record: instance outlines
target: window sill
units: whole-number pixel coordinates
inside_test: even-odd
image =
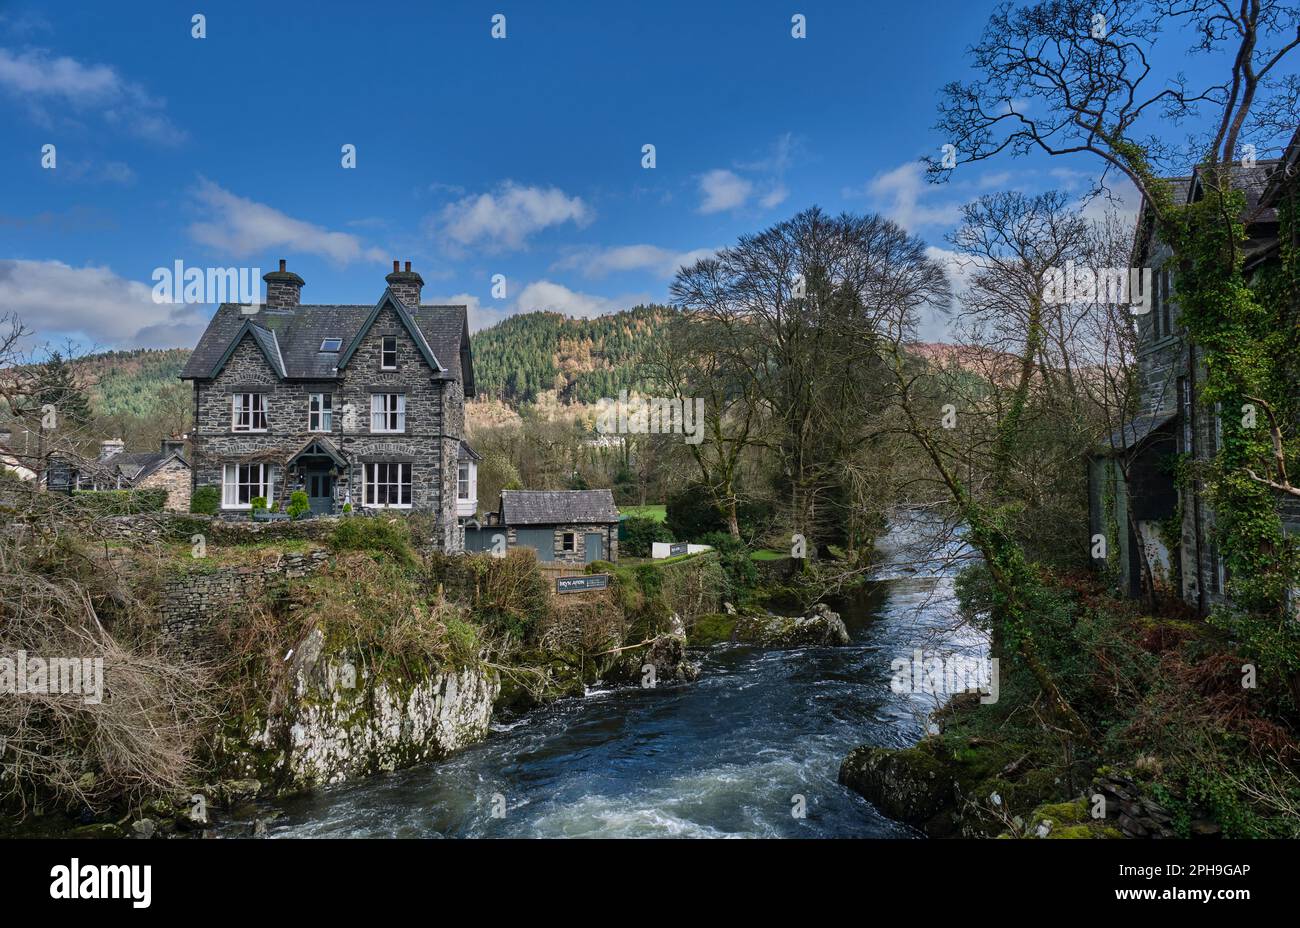
[[[406,510],[412,508],[412,504],[362,504],[362,508],[378,510],[393,509],[399,509]]]

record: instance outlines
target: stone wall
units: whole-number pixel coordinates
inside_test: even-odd
[[[220,618],[232,604],[250,600],[259,595],[268,583],[303,576],[319,568],[328,560],[328,552],[315,551],[303,554],[295,553],[284,554],[266,563],[192,570],[164,582],[159,605],[160,629],[165,641],[192,657],[202,660],[216,658],[214,635]],[[202,565],[202,559],[196,559],[196,565]]]
[[[190,468],[174,459],[162,468],[136,483],[135,487],[141,489],[164,489],[168,493],[166,508],[173,511],[188,512],[191,500],[192,473]]]
[[[600,534],[603,539],[603,551],[600,560],[616,562],[618,554],[618,524],[572,524],[549,526],[512,526],[507,528],[507,546],[512,548],[519,546],[517,529],[552,529],[552,558],[544,563],[580,566],[586,564],[586,533]],[[563,545],[565,533],[574,533],[576,536],[573,550],[565,551]]]

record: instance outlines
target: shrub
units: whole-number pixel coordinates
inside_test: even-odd
[[[219,509],[221,497],[220,490],[214,486],[203,486],[196,489],[191,497],[190,512],[200,514],[215,515]]]
[[[712,532],[702,537],[700,543],[711,546],[718,552],[721,565],[726,576],[730,595],[737,597],[758,585],[758,572],[747,547],[726,532]]]
[[[620,542],[620,553],[630,557],[647,557],[652,554],[652,542],[668,542],[673,540],[672,532],[662,523],[651,518],[632,516],[623,521],[624,536]]]
[[[376,517],[341,520],[335,527],[329,541],[334,550],[356,550],[382,556],[404,566],[413,566],[418,562],[411,546],[409,529],[402,520]]]
[[[165,489],[127,489],[129,490],[76,491],[73,495],[78,504],[96,515],[110,516],[160,512],[165,508],[168,494]]]
[[[305,491],[300,490],[296,490],[291,495],[290,501],[286,511],[292,519],[297,519],[307,514],[310,510],[309,499]]]
[[[265,511],[269,507],[265,497],[258,496],[253,498],[251,501],[251,511],[255,514],[260,511]]]

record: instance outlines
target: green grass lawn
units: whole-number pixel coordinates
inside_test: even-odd
[[[620,508],[620,513],[624,515],[652,519],[661,523],[665,521],[666,517],[666,505],[659,504],[657,505],[635,506],[624,507]]]
[[[785,559],[789,556],[787,552],[776,551],[769,549],[760,549],[752,552],[750,556],[752,560],[759,561],[769,561]]]

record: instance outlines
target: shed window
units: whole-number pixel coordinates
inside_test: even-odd
[[[576,533],[572,532],[564,532],[562,539],[562,550],[565,552],[572,552],[576,550]]]

